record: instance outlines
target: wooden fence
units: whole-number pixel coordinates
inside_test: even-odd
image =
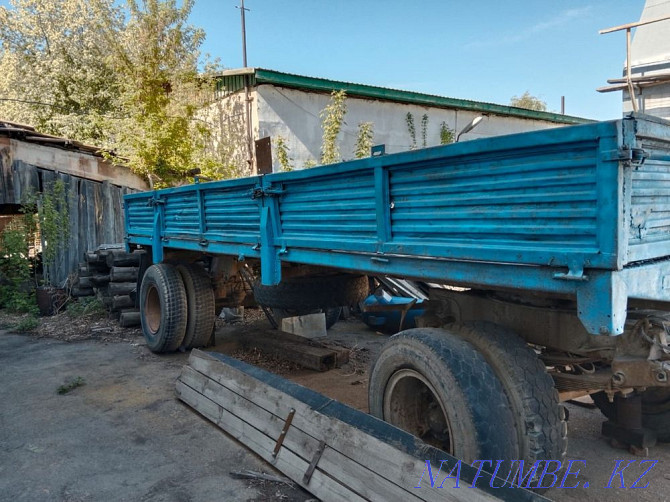
[[[18,208],[28,194],[41,191],[57,180],[62,180],[65,186],[69,205],[70,231],[69,243],[61,254],[54,271],[54,281],[60,284],[64,283],[69,274],[77,271],[78,263],[84,260],[84,253],[95,248],[101,244],[123,242],[124,228],[122,196],[136,190],[115,185],[108,181],[95,181],[35,166],[16,159],[12,160],[0,151],[0,205],[12,205]]]

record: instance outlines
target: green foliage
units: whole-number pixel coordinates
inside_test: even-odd
[[[44,283],[49,286],[57,286],[53,282],[59,263],[59,256],[66,249],[70,235],[70,227],[68,195],[65,185],[61,179],[46,186],[43,192],[39,194],[38,213],[39,226],[42,240],[42,257],[44,269]]]
[[[320,115],[323,133],[322,142],[321,163],[325,165],[334,163],[340,161],[340,154],[337,139],[340,133],[346,111],[346,92],[343,90],[332,92],[330,103],[321,111]]]
[[[68,304],[66,310],[67,315],[73,318],[77,318],[89,315],[100,315],[106,313],[106,310],[101,300],[95,297],[84,297],[78,299],[75,301]]]
[[[417,145],[416,138],[416,131],[414,122],[414,118],[411,112],[408,112],[405,118],[407,127],[411,142],[410,143],[410,150],[415,150]]]
[[[34,297],[29,290],[29,281],[31,271],[29,257],[29,236],[26,229],[26,224],[23,217],[17,217],[0,233],[0,275],[2,282],[0,286],[0,307],[16,313],[36,313],[37,309]]]
[[[278,162],[281,167],[283,172],[288,172],[293,171],[293,167],[291,163],[292,159],[290,158],[288,153],[289,149],[284,138],[281,136],[277,136],[275,139],[275,150]]]
[[[82,386],[86,383],[84,378],[80,376],[75,377],[77,378],[70,379],[63,384],[64,385],[59,386],[57,390],[57,394],[62,395],[66,394],[77,388]]]
[[[424,114],[422,117],[421,124],[421,128],[422,146],[424,149],[427,145],[427,130],[429,119],[428,115]]]
[[[28,243],[25,232],[20,223],[13,228],[10,226],[4,229],[0,237],[0,272],[4,280],[8,281],[10,285],[16,288],[23,282],[30,278],[30,265],[28,259]]]
[[[455,138],[455,131],[447,126],[446,122],[442,121],[440,125],[440,145],[444,145],[453,143]]]
[[[357,159],[369,157],[373,141],[374,134],[373,131],[373,122],[360,122],[358,128],[358,132],[354,154]]]
[[[32,332],[38,327],[40,323],[39,319],[36,314],[32,313],[24,317],[17,323],[11,328],[15,331],[22,333]]]
[[[520,96],[513,96],[510,101],[510,106],[518,107],[536,111],[547,111],[547,107],[546,102],[538,98],[533,96],[527,91]]]
[[[230,171],[212,151],[205,148],[211,137],[211,126],[197,117],[200,97],[211,81],[199,75],[198,68],[204,32],[189,25],[187,21],[195,0],[126,0],[125,5],[115,0],[11,0],[10,7],[0,7],[0,96],[3,100],[3,118],[34,125],[43,131],[99,145],[115,155],[107,154],[160,186],[182,179],[191,168],[200,168],[204,175],[217,178],[228,175]]]

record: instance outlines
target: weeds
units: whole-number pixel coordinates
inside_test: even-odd
[[[40,322],[38,317],[33,314],[29,314],[23,318],[17,323],[12,326],[12,329],[17,332],[24,333],[31,332],[35,330],[39,326]]]
[[[71,317],[81,317],[89,315],[100,314],[105,313],[105,307],[99,299],[95,297],[89,297],[85,298],[81,298],[74,302],[67,304],[66,314]]]
[[[58,387],[57,394],[62,395],[66,394],[77,388],[82,386],[86,384],[85,379],[79,376],[69,381]]]

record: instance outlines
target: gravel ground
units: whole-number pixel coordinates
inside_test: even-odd
[[[155,501],[303,501],[311,498],[310,494],[282,483],[233,479],[229,472],[244,469],[273,473],[272,468],[176,399],[173,385],[188,354],[157,356],[148,351],[138,330],[122,330],[99,316],[75,321],[62,317],[42,322],[37,335],[16,335],[0,330],[0,451],[0,501],[95,501],[102,500]],[[553,500],[670,501],[670,444],[653,447],[648,458],[634,457],[625,451],[613,449],[599,434],[603,418],[597,409],[567,404],[570,414],[568,459],[584,461],[574,464],[573,472],[580,468],[579,489],[553,488],[544,494]],[[367,410],[367,370],[387,336],[376,334],[357,321],[341,321],[329,331],[327,343],[351,348],[349,365],[323,374],[307,371],[254,351],[243,352],[220,343],[216,349],[247,360],[362,410]],[[231,338],[239,325],[218,324],[217,341]],[[622,467],[633,461],[623,474],[625,488],[621,488],[621,476],[613,476],[610,488],[606,488],[618,461]],[[247,314],[247,323],[267,327],[261,315],[253,311]],[[62,395],[57,390],[79,379],[84,382]],[[633,488],[636,479],[651,465],[651,469],[637,485],[645,488]],[[565,484],[575,484],[573,476]]]

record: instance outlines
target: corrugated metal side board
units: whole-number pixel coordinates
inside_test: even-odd
[[[260,200],[252,198],[253,190],[259,186],[258,177],[212,183],[191,185],[177,188],[129,195],[125,200],[125,209],[127,217],[126,230],[130,243],[153,245],[153,239],[159,236],[164,246],[178,248],[217,252],[233,252],[232,248],[219,248],[217,244],[249,244],[249,248],[258,243],[260,232]],[[160,228],[155,228],[156,222]],[[195,249],[192,243],[197,243]]]
[[[391,242],[410,252],[445,255],[475,260],[483,249],[492,249],[501,260],[545,263],[558,262],[567,263],[565,256],[571,253],[595,254],[599,251],[597,209],[597,142],[571,143],[539,152],[514,152],[504,156],[436,162],[427,165],[403,166],[390,171],[391,225]]]
[[[638,145],[649,157],[639,166],[633,168],[631,176],[631,209],[630,220],[626,223],[630,225],[629,232],[627,261],[632,262],[653,259],[670,255],[670,133],[667,127],[661,127],[653,121],[638,122],[636,134]]]
[[[127,231],[130,237],[137,235],[150,236],[153,230],[154,209],[148,203],[151,197],[149,193],[143,193],[141,197],[132,198],[126,197],[124,203],[126,218]]]
[[[616,152],[620,139],[617,123],[611,122],[467,142],[315,169],[311,172],[273,174],[264,178],[264,184],[282,192],[277,198],[281,222],[280,242],[290,253],[281,259],[291,260],[290,248],[334,250],[571,267],[617,268],[616,238],[621,218],[618,193],[619,159],[609,152]]]
[[[205,218],[205,236],[212,241],[219,240],[238,242],[256,243],[259,237],[260,221],[259,202],[251,198],[250,192],[254,185],[250,183],[247,187],[231,189],[218,188],[210,190],[202,190],[203,207]]]
[[[377,235],[377,226],[375,212],[375,194],[374,173],[369,168],[354,172],[337,173],[312,179],[287,182],[283,185],[284,193],[279,199],[279,210],[282,236],[287,245],[312,248],[316,246],[337,249],[349,249],[350,244],[354,242],[358,251],[374,251]]]
[[[160,235],[166,247],[181,247],[179,240],[202,243],[202,249],[216,253],[214,243],[260,244],[266,258],[277,257],[270,249],[280,250],[280,260],[292,261],[291,249],[323,250],[323,265],[340,266],[340,256],[332,251],[397,255],[567,267],[578,273],[583,268],[619,269],[623,263],[620,237],[623,228],[622,175],[620,152],[622,137],[620,120],[473,141],[287,173],[176,188],[128,198],[129,234],[145,236],[133,242],[147,245],[152,234],[147,203],[154,197],[160,207]]]

